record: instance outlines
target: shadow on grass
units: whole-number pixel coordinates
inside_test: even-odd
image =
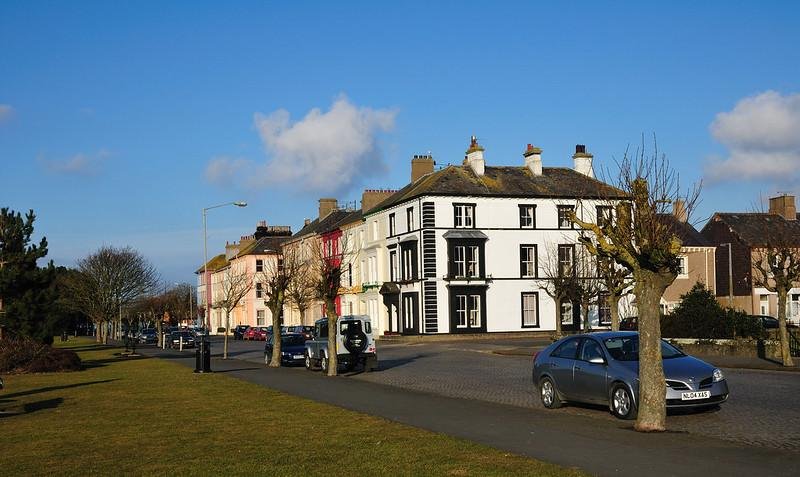
[[[21,411],[4,411],[0,410],[0,418],[7,418],[20,415],[27,414],[46,409],[52,409],[56,408],[64,402],[63,398],[59,397],[59,398],[48,399],[24,404]]]
[[[92,344],[93,345],[69,346],[57,346],[61,349],[65,349],[76,352],[98,351],[116,348],[118,347],[114,345]]]
[[[132,361],[145,359],[149,359],[150,357],[142,355],[131,356],[125,355],[116,354],[113,358],[109,358],[93,360],[89,360],[83,361],[82,365],[83,369],[91,369],[95,368],[104,367],[110,363],[113,363],[125,361]]]
[[[15,393],[0,395],[0,403],[9,399],[14,398],[47,392],[80,387],[117,381],[120,378],[113,378],[115,379],[110,379],[94,381],[65,385],[44,387]]]

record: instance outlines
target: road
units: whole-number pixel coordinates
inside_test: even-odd
[[[440,342],[389,344],[379,343],[380,372],[354,373],[349,378],[444,396],[476,400],[525,408],[543,409],[530,383],[531,361],[530,357],[499,355],[497,351],[543,344],[527,340]],[[730,399],[717,410],[704,412],[675,412],[668,415],[667,426],[671,431],[686,432],[748,445],[800,452],[800,406],[796,405],[800,392],[800,373],[723,368],[731,390]],[[231,341],[229,345],[229,357],[251,362],[263,363],[263,342]],[[561,409],[547,412],[559,415],[579,416],[611,423],[617,421],[604,407],[571,405]],[[214,338],[215,355],[222,347],[219,338]],[[308,373],[304,368],[295,368],[295,372]]]

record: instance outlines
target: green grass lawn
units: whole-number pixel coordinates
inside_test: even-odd
[[[86,370],[72,373],[4,376],[7,388],[0,393],[0,425],[0,475],[188,475],[377,475],[582,475],[578,472],[503,452],[480,445],[273,391],[220,374],[196,375],[181,365],[157,359],[121,359],[119,348],[96,346],[92,341],[78,339],[65,344],[79,352]]]

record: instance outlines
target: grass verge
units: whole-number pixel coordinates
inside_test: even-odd
[[[0,471],[3,475],[344,475],[527,475],[562,476],[583,474],[573,469],[566,469],[461,440],[273,391],[220,374],[197,376],[178,364],[151,358],[135,359],[119,357],[120,348],[99,346],[88,340],[74,340],[64,345],[79,352],[86,369],[80,372],[5,376],[6,389],[0,392],[0,433],[2,440]]]

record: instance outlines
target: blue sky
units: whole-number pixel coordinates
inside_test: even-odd
[[[192,271],[203,262],[201,208],[233,200],[248,200],[249,207],[216,209],[209,214],[209,244],[212,252],[252,231],[258,219],[299,229],[304,217],[315,217],[318,197],[358,200],[363,188],[399,188],[408,182],[411,155],[431,151],[438,164],[459,163],[473,133],[486,148],[487,164],[520,164],[526,143],[542,146],[544,166],[570,166],[575,143],[583,143],[595,156],[596,167],[608,166],[643,135],[657,134],[660,151],[668,155],[686,184],[704,179],[702,202],[695,218],[701,220],[718,210],[751,210],[761,195],[798,191],[800,112],[798,8],[794,2],[567,2],[541,4],[525,2],[233,2],[229,5],[199,2],[4,2],[0,6],[0,205],[37,212],[37,232],[50,241],[50,258],[67,266],[104,244],[137,247],[159,268],[167,282],[193,280]]]

